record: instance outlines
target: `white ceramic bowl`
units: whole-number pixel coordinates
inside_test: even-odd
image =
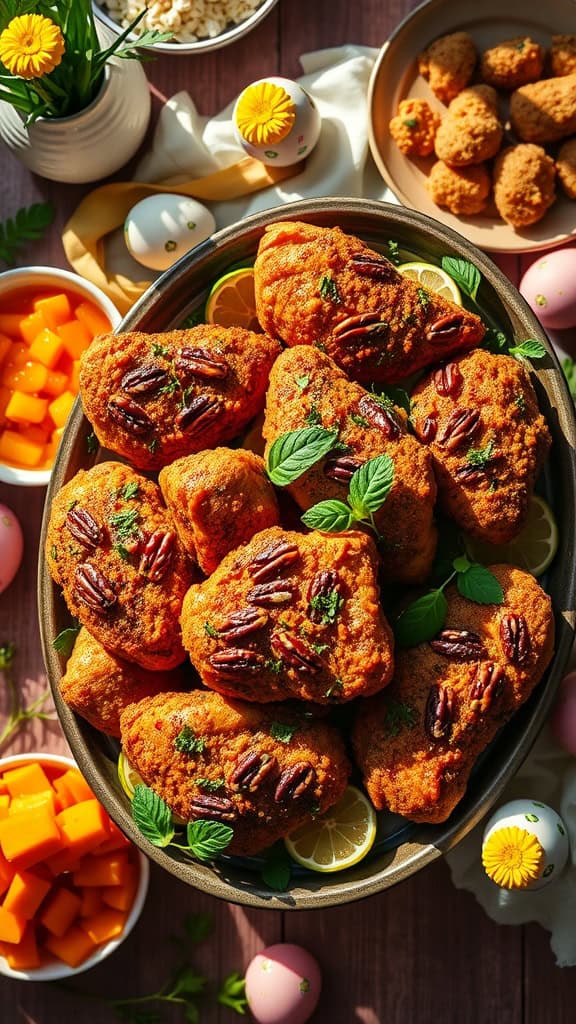
[[[0,974],[20,980],[35,981],[52,981],[77,975],[97,965],[113,953],[131,932],[139,918],[143,908],[149,885],[149,861],[138,849],[139,873],[139,882],[135,897],[123,931],[119,937],[100,946],[93,954],[77,967],[71,967],[59,961],[34,969],[16,971],[10,967],[4,957],[0,956]],[[0,773],[9,768],[14,768],[31,761],[46,765],[80,769],[77,764],[71,757],[45,753],[27,753],[23,754],[0,758]]]
[[[19,291],[24,288],[48,289],[62,287],[77,294],[79,298],[91,301],[108,317],[114,330],[123,318],[110,299],[96,286],[73,272],[61,269],[37,266],[29,266],[0,273],[0,305],[11,293]],[[10,466],[0,462],[0,482],[24,486],[46,486],[50,480],[51,469],[27,469]]]

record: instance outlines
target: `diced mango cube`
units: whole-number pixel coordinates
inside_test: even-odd
[[[124,884],[107,887],[95,891],[100,891],[102,899],[106,904],[118,910],[126,912],[130,910],[134,901],[138,885],[138,870],[131,864],[129,873]]]
[[[49,326],[54,329],[71,319],[72,313],[69,298],[65,293],[60,293],[36,299],[33,303],[34,312],[41,312]]]
[[[73,796],[75,802],[80,803],[84,801],[90,801],[95,799],[95,795],[81,774],[77,770],[70,768],[60,778],[65,781],[65,784]]]
[[[30,350],[23,342],[17,341],[19,342],[13,342],[9,351],[5,357],[5,367],[9,365],[15,367],[24,366],[30,359]]]
[[[101,891],[95,887],[83,887],[81,890],[81,902],[80,917],[91,917],[98,911],[102,909],[102,900]],[[124,909],[121,907],[115,909]]]
[[[37,466],[43,455],[43,446],[38,444],[34,444],[14,431],[10,430],[4,430],[0,437],[0,461],[13,462],[28,467],[33,467]]]
[[[20,321],[19,332],[26,344],[31,345],[40,332],[45,328],[49,326],[42,312],[43,311],[36,311]]]
[[[99,856],[85,856],[80,867],[73,875],[74,884],[80,886],[102,886],[106,887],[125,884],[129,876],[129,864],[125,853],[114,852]]]
[[[32,425],[25,427],[21,427],[19,432],[21,436],[35,444],[47,445],[50,431],[47,432],[43,423],[38,425]]]
[[[73,360],[79,360],[83,352],[89,347],[92,337],[85,325],[80,320],[72,320],[58,327],[57,331],[63,342],[66,351]]]
[[[50,782],[42,766],[36,762],[29,762],[19,767],[5,771],[3,780],[9,793],[13,798],[25,795],[45,792],[51,788]]]
[[[9,810],[9,817],[26,810],[30,810],[39,806],[46,805],[53,815],[56,813],[54,790],[51,788],[44,791],[24,795],[13,798]]]
[[[24,423],[40,423],[45,418],[48,408],[48,400],[44,399],[18,391],[13,391],[11,398],[6,409],[6,415],[7,419],[17,422]]]
[[[10,804],[10,796],[7,794],[2,794],[0,797],[0,820],[8,816]]]
[[[63,847],[64,841],[61,832],[53,815],[45,805],[31,810],[23,811],[19,814],[0,821],[0,845],[6,860],[13,862],[18,869],[26,869],[53,854]]]
[[[35,928],[33,924],[29,923],[26,928],[25,932],[18,944],[11,947],[9,945],[5,951],[5,956],[8,964],[13,970],[26,971],[40,966],[40,957],[38,951]]]
[[[68,771],[61,776],[53,780],[53,787],[58,797],[60,804],[60,810],[62,810],[73,805],[77,801],[68,784],[66,778]]]
[[[17,944],[21,941],[26,929],[26,919],[19,915],[14,914],[3,906],[0,906],[0,941],[13,944]]]
[[[47,375],[47,379],[43,388],[44,392],[54,397],[56,397],[63,393],[69,386],[69,377],[64,373],[57,370],[50,370]]]
[[[4,425],[6,418],[5,412],[8,404],[11,397],[11,393],[10,389],[0,385],[0,427]]]
[[[96,945],[84,930],[74,924],[62,938],[50,934],[45,941],[45,947],[55,956],[72,967],[77,967],[92,954]]]
[[[109,333],[111,329],[111,324],[106,315],[95,305],[88,301],[84,301],[75,308],[75,317],[84,324],[90,333],[91,337],[101,334]]]
[[[64,427],[71,411],[76,397],[71,391],[66,391],[51,402],[48,407],[49,414],[57,428]]]
[[[9,364],[6,366],[2,375],[2,384],[5,386],[14,390],[18,390],[29,394],[33,394],[43,390],[47,381],[48,371],[46,367],[39,363],[28,361],[22,366],[13,366]]]
[[[12,342],[10,338],[6,335],[0,334],[0,366],[7,357],[12,347]]]
[[[20,322],[26,317],[26,313],[11,313],[9,314],[0,314],[0,332],[5,333],[13,337],[20,337]]]
[[[0,851],[0,895],[7,890],[11,882],[15,872],[15,868],[6,860]]]
[[[126,921],[126,914],[111,908],[104,908],[91,917],[81,919],[79,923],[82,930],[86,932],[95,944],[98,945],[108,942],[122,934]]]
[[[106,812],[96,799],[91,799],[76,804],[61,811],[55,819],[62,832],[67,848],[74,850],[77,856],[93,850],[108,837]],[[2,837],[0,831],[0,843]]]
[[[71,925],[80,912],[81,900],[79,896],[67,889],[63,888],[55,891],[48,900],[45,908],[40,916],[40,921],[53,936],[62,937],[69,929]]]
[[[73,362],[72,371],[70,377],[70,383],[69,387],[74,393],[78,393],[80,386],[80,367],[81,365],[80,360],[76,360]]]
[[[51,887],[51,883],[30,872],[22,871],[15,873],[3,903],[4,908],[28,920],[32,919]]]
[[[44,328],[37,336],[28,350],[29,358],[41,363],[50,369],[53,369],[60,358],[64,350],[64,344],[59,335],[49,328]]]

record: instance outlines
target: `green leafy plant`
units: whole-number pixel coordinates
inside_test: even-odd
[[[11,642],[0,644],[0,669],[9,697],[9,709],[6,722],[0,734],[0,748],[27,722],[34,719],[51,720],[53,715],[42,710],[43,706],[50,695],[49,689],[43,693],[28,706],[22,704],[20,694],[13,675],[13,666],[16,654],[16,646]]]
[[[41,239],[54,220],[54,206],[50,203],[37,203],[27,207],[23,207],[17,210],[13,218],[9,217],[4,221],[0,223],[0,258],[9,266],[14,266],[21,249],[25,246],[27,242]]]
[[[162,798],[147,786],[138,784],[136,787],[131,807],[133,819],[144,837],[153,845],[159,848],[172,847],[181,851],[185,854],[203,862],[209,861],[227,848],[233,837],[233,829],[226,824],[206,819],[198,819],[187,824],[186,829],[186,844],[173,841],[176,833],[171,810]]]
[[[245,1015],[248,1005],[245,993],[246,986],[245,979],[237,972],[231,972],[224,980],[217,995],[217,1001],[222,1005],[231,1009],[239,1015]]]
[[[383,505],[391,489],[394,479],[394,463],[388,455],[380,455],[366,461],[351,477],[348,495],[346,503],[334,499],[324,500],[311,507],[302,517],[302,522],[308,527],[330,533],[348,530],[355,522],[363,523],[371,527],[379,539],[380,535],[375,524],[374,515]]]

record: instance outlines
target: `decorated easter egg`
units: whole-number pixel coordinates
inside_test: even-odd
[[[569,842],[565,824],[555,810],[541,802],[530,799],[519,799],[504,804],[491,816],[484,830],[482,849],[482,863],[489,878],[502,888],[510,890],[540,890],[560,876],[569,855]]]
[[[563,248],[538,257],[525,273],[520,283],[519,290],[545,328],[562,329],[576,326],[576,248]]]
[[[20,525],[14,513],[6,505],[0,504],[0,593],[6,590],[14,578],[21,564],[23,552],[23,537]]]
[[[296,944],[281,943],[266,948],[251,961],[246,972],[246,996],[250,1010],[257,1024],[306,1024],[318,1004],[321,988],[321,976],[318,964],[312,955]]]
[[[572,755],[576,757],[576,672],[571,672],[562,680],[550,720],[551,731],[559,744]]]
[[[287,166],[297,163],[309,155],[318,141],[321,129],[321,116],[312,98],[297,82],[281,77],[270,77],[251,84],[238,96],[233,113],[233,124],[237,140],[249,155],[268,165]]]
[[[131,209],[125,220],[124,235],[126,245],[133,258],[149,269],[160,271],[166,270],[191,249],[208,238],[215,230],[215,221],[211,212],[199,202],[189,197],[167,193],[151,195],[142,200]]]

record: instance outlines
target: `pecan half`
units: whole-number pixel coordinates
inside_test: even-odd
[[[277,575],[284,569],[294,564],[299,559],[299,551],[296,544],[291,544],[283,540],[277,540],[270,544],[254,558],[248,567],[248,571],[255,582],[263,582]]]
[[[453,719],[453,690],[446,684],[435,684],[430,689],[427,700],[424,719],[425,729],[429,737],[433,740],[448,739],[451,730]]]
[[[139,569],[140,573],[154,582],[158,582],[165,574],[169,567],[174,551],[175,534],[171,531],[156,530],[146,542],[141,557]]]
[[[474,709],[488,710],[491,704],[502,692],[505,677],[503,668],[495,662],[482,662],[477,666],[476,674],[469,691],[469,699]]]
[[[459,390],[462,383],[462,377],[457,364],[449,362],[437,369],[434,374],[434,383],[438,394],[442,396],[454,396]]]
[[[252,604],[265,607],[271,607],[288,604],[292,601],[297,591],[296,584],[290,579],[288,580],[273,580],[266,583],[259,584],[249,591],[247,595],[247,601]]]
[[[270,645],[275,656],[280,659],[287,665],[303,673],[317,674],[322,668],[322,663],[319,657],[315,652],[305,641],[298,637],[292,636],[285,632],[275,632],[270,639]]]
[[[235,674],[248,672],[252,673],[261,671],[264,665],[264,657],[258,653],[248,649],[236,648],[230,648],[228,650],[217,652],[208,659],[212,667],[221,674]]]
[[[454,451],[463,444],[472,440],[480,425],[480,411],[477,409],[463,408],[458,407],[453,411],[438,438],[438,443],[444,447],[450,452]]]
[[[392,408],[388,408],[368,395],[363,395],[358,404],[359,413],[381,431],[385,438],[389,440],[396,440],[402,435],[402,428],[397,416]]]
[[[316,624],[321,624],[324,618],[324,613],[321,608],[317,608],[311,607],[311,603],[314,598],[323,597],[327,597],[334,591],[340,594],[341,588],[341,580],[336,570],[324,570],[315,574],[310,584],[307,597],[308,603],[307,615],[310,620]]]
[[[100,615],[104,615],[117,602],[117,596],[109,580],[97,569],[89,563],[84,563],[76,568],[74,579],[74,593],[78,599],[93,611]]]
[[[199,395],[192,398],[186,406],[177,414],[175,422],[178,429],[187,434],[189,438],[201,433],[209,427],[220,416],[222,408],[221,402],[217,397],[205,395]]]
[[[217,630],[220,635],[227,640],[234,640],[251,634],[262,628],[267,624],[269,616],[266,612],[259,608],[247,607],[236,612],[231,613],[226,619],[217,626]]]
[[[227,362],[221,357],[219,358],[202,348],[185,348],[180,351],[175,361],[176,372],[191,374],[202,379],[222,379],[227,376],[229,368]]]
[[[136,367],[124,375],[121,382],[121,388],[129,394],[134,395],[142,394],[147,395],[157,393],[168,381],[168,373],[160,367],[153,364],[149,364]]]
[[[324,464],[323,472],[326,477],[341,483],[348,484],[354,473],[363,463],[359,460],[349,455],[342,455],[340,456],[327,457]]]
[[[428,328],[426,333],[426,337],[429,342],[433,344],[445,344],[458,342],[464,335],[465,318],[461,315],[456,313],[443,316],[431,324]]]
[[[456,661],[464,661],[483,658],[487,652],[479,635],[469,630],[443,629],[436,638],[430,641],[430,646],[436,653]]]
[[[529,655],[531,647],[528,626],[524,616],[513,612],[507,612],[500,619],[500,636],[503,650],[507,659],[516,664],[522,664]]]
[[[383,281],[389,281],[397,279],[398,272],[390,261],[384,258],[368,253],[357,253],[351,257],[350,261],[357,272],[364,276]]]
[[[69,511],[66,517],[66,525],[70,533],[79,541],[86,546],[94,548],[98,545],[101,539],[101,530],[90,513],[84,508],[78,506]]]
[[[150,432],[153,428],[153,423],[143,408],[127,396],[119,395],[109,400],[107,409],[111,419],[121,427],[135,436],[142,436]]]
[[[207,818],[213,820],[226,823],[235,821],[238,813],[235,805],[229,798],[200,794],[193,797],[190,803],[190,812],[193,817]]]
[[[475,486],[486,480],[488,464],[481,466],[476,466],[472,464],[466,463],[456,468],[454,474],[454,478],[459,482],[471,486]]]
[[[434,440],[436,436],[438,424],[436,414],[432,414],[427,416],[421,426],[416,427],[416,432],[418,437],[423,443],[428,444]]]
[[[386,321],[381,321],[379,312],[373,312],[349,316],[336,325],[332,331],[333,336],[338,338],[347,340],[357,337],[383,337],[388,333],[389,325]]]
[[[237,759],[236,765],[230,779],[231,784],[234,789],[242,789],[254,793],[270,775],[276,774],[278,767],[277,759],[272,755],[255,751],[249,751]]]
[[[314,768],[307,762],[296,762],[282,772],[275,791],[274,798],[276,802],[280,802],[298,799],[309,791],[316,781],[316,774]]]

